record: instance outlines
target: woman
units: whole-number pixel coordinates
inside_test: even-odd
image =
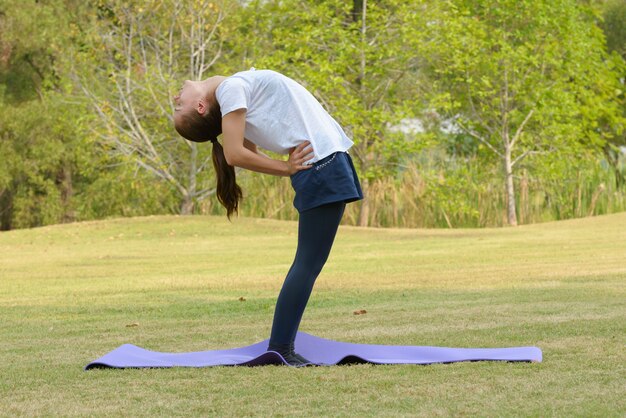
[[[294,351],[294,343],[299,324],[316,279],[328,258],[346,203],[362,199],[360,184],[350,157],[346,152],[353,144],[338,124],[305,88],[290,78],[273,71],[252,69],[227,77],[215,76],[203,81],[186,81],[175,99],[174,125],[178,133],[189,141],[213,143],[212,156],[217,175],[217,198],[226,208],[228,217],[237,212],[242,193],[235,180],[234,166],[277,176],[290,176],[295,193],[294,205],[299,212],[298,244],[295,258],[282,287],[276,305],[268,350],[278,352],[288,364],[299,367],[311,363]],[[272,159],[259,152],[257,147],[289,156],[286,161]],[[221,133],[222,145],[216,140]]]

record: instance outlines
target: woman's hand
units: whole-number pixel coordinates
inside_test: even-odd
[[[309,145],[311,145],[309,141],[306,141],[293,148],[289,152],[289,157],[287,162],[289,175],[292,175],[302,170],[310,169],[313,165],[305,165],[304,163],[314,158],[313,148]]]

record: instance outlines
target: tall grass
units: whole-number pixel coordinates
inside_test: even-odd
[[[395,175],[371,180],[366,196],[370,201],[369,226],[384,227],[439,227],[443,228],[503,226],[507,224],[503,175],[499,166],[484,167],[478,159],[458,159],[433,154],[420,158],[411,160],[396,169]],[[516,204],[519,224],[528,224],[626,211],[626,190],[617,190],[615,173],[603,160],[580,160],[575,164],[565,164],[551,172],[541,172],[527,168],[520,169],[515,178]],[[285,220],[297,220],[297,213],[292,204],[293,192],[288,178],[279,178],[240,170],[238,180],[244,190],[245,197],[240,210],[240,215]],[[358,224],[360,204],[352,204],[347,206],[343,224],[354,225]],[[223,209],[215,199],[209,199],[200,206],[200,212],[206,214],[223,214]],[[626,169],[622,161],[622,173]]]
[[[385,178],[375,181],[370,188],[368,196],[371,200],[370,226],[423,227],[485,227],[506,225],[506,199],[503,176],[499,167],[484,168],[475,160],[462,162],[452,161],[443,168],[416,162],[408,164],[398,178]],[[528,224],[626,211],[626,190],[617,190],[614,171],[600,162],[582,162],[568,168],[569,172],[553,176],[545,175],[540,176],[534,175],[527,169],[522,169],[515,179],[516,205],[519,224]]]

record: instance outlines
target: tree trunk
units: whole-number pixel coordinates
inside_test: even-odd
[[[367,102],[363,98],[365,97],[364,84],[365,79],[366,61],[365,51],[367,27],[367,0],[353,0],[353,17],[355,21],[361,20],[361,34],[360,56],[359,75],[356,81],[359,91],[359,95],[363,102]],[[364,198],[361,203],[359,215],[358,225],[364,227],[369,225],[370,209],[370,201],[368,196],[369,188],[369,179],[365,178],[361,182],[362,189]],[[372,158],[367,154],[368,142],[366,139],[362,144],[363,152],[366,161],[362,161],[362,172],[366,173]]]
[[[620,169],[620,157],[619,152],[614,151],[607,143],[603,149],[605,156],[615,175],[615,183],[618,190],[622,189],[626,183],[626,180]]]
[[[365,0],[353,0],[352,15],[353,21],[356,22],[360,21],[361,19]]]
[[[361,185],[364,197],[361,203],[359,215],[358,225],[364,227],[368,226],[369,222],[370,204],[368,196],[369,181],[366,177],[361,181]]]
[[[11,189],[5,188],[4,190],[0,190],[0,230],[12,230],[13,206],[13,193]]]
[[[587,215],[589,217],[594,215],[595,210],[598,199],[602,193],[603,192],[605,191],[606,187],[604,183],[601,183],[593,194],[589,211]]]
[[[529,199],[529,183],[527,173],[525,169],[521,178],[520,187],[520,198],[519,207],[520,205],[519,222],[522,224],[529,221],[529,214],[530,210]]]
[[[194,202],[192,197],[188,194],[187,194],[183,197],[183,201],[181,206],[180,213],[182,215],[191,215],[193,211],[194,207]]]
[[[197,176],[196,172],[197,170],[197,166],[196,162],[198,153],[196,144],[192,142],[191,147],[191,152],[188,171],[187,186],[186,190],[183,196],[183,200],[180,211],[181,215],[191,215],[193,211],[194,207],[194,198],[196,197],[197,181]]]
[[[510,226],[518,226],[517,220],[516,207],[513,178],[511,154],[511,150],[509,146],[507,146],[505,152],[505,158],[504,162],[505,168],[506,193],[507,201],[507,221]]]
[[[61,180],[61,195],[63,207],[64,209],[62,222],[66,223],[75,221],[75,213],[71,208],[71,204],[73,196],[73,190],[72,171],[71,166],[69,162],[65,162],[62,167]]]

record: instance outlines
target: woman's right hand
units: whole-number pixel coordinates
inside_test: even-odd
[[[305,165],[305,161],[306,162],[314,158],[314,154],[313,149],[309,141],[306,141],[293,148],[289,150],[289,157],[287,162],[289,175],[292,175],[302,170],[310,169],[313,165]]]

